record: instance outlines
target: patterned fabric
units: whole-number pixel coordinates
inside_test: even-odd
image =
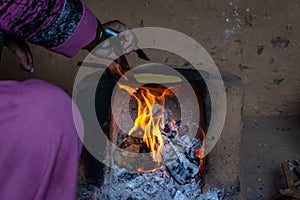
[[[59,17],[64,4],[65,0],[0,0],[0,29],[4,32],[26,40],[30,39],[49,27]]]
[[[29,42],[36,44],[41,45],[47,48],[49,48],[57,46],[61,44],[69,38],[74,32],[82,16],[83,6],[82,8],[82,3],[78,0],[66,0],[60,15],[56,21],[50,26],[45,30],[43,31],[38,35],[29,40]]]
[[[2,182],[0,185],[0,200],[75,200],[76,183],[77,175],[77,165],[82,146],[78,136],[83,137],[83,124],[78,109],[72,106],[72,100],[64,91],[50,84],[40,80],[28,80],[23,82],[9,81],[0,81],[0,164],[0,175]]]
[[[54,52],[61,54],[67,57],[72,57],[84,47],[91,43],[95,39],[98,25],[97,20],[93,13],[88,9],[84,3],[79,0],[0,0],[0,30],[7,34],[13,35],[17,38],[43,46]]]

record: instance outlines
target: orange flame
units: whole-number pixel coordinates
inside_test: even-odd
[[[108,67],[111,73],[115,78],[119,78],[122,77],[126,80],[128,80],[126,76],[124,76],[124,72],[121,71],[121,65],[114,62],[112,63],[108,66]]]
[[[201,127],[200,130],[202,137],[202,142],[203,140],[201,148],[195,152],[196,156],[200,159],[199,166],[199,175],[202,177],[204,174],[205,166],[204,166],[205,150],[205,139],[206,135],[203,129]]]
[[[161,153],[164,145],[164,141],[161,132],[166,123],[166,119],[164,119],[164,115],[165,97],[168,96],[175,95],[171,92],[171,88],[155,87],[144,86],[137,88],[131,88],[130,86],[124,85],[119,83],[119,88],[127,91],[136,101],[138,105],[138,113],[136,118],[134,124],[133,128],[129,131],[129,135],[132,135],[134,133],[143,133],[143,140],[146,144],[152,153],[153,161],[158,163],[162,162],[162,158]],[[202,147],[195,152],[195,155],[200,159],[199,166],[199,175],[203,176],[204,172],[205,142],[205,138],[206,134],[202,128],[200,128],[201,137],[202,141]],[[154,109],[156,104],[160,105],[160,113],[157,114]],[[173,127],[177,126],[175,120],[172,120],[171,123]],[[136,169],[141,172],[144,171],[142,168]],[[176,135],[178,132],[176,129]]]
[[[125,90],[133,97],[134,97],[137,102],[138,106],[138,114],[136,120],[135,118],[134,127],[129,131],[129,135],[139,131],[143,132],[143,140],[146,144],[152,153],[153,161],[158,163],[162,161],[161,152],[164,145],[164,141],[160,129],[161,125],[163,128],[165,120],[164,117],[164,113],[165,95],[172,95],[170,88],[152,87],[148,87],[144,86],[137,88],[132,88],[125,85],[119,84],[120,88]],[[154,108],[156,104],[160,105],[160,113],[156,114]]]

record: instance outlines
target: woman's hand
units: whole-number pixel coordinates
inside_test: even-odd
[[[8,35],[6,34],[4,38],[4,45],[9,49],[19,58],[20,62],[20,67],[29,72],[33,72],[33,60],[32,55],[30,49],[28,45],[24,40],[18,39],[10,35]]]
[[[130,31],[130,27],[117,20],[113,20],[115,21],[111,21],[104,24],[103,25],[104,28],[110,28],[120,32],[119,37],[123,39],[120,41],[125,54],[137,49],[137,39],[133,31]]]
[[[130,27],[117,20],[115,20],[106,23],[102,25],[103,29],[110,28],[115,30],[119,32],[117,41],[115,41],[119,43],[119,49],[115,43],[114,45],[111,39],[107,40],[106,41],[107,37],[105,37],[105,33],[103,33],[104,38],[102,36],[101,40],[95,41],[86,48],[87,49],[97,56],[108,59],[113,60],[124,54],[127,54],[132,51],[137,49],[137,40],[135,35],[133,31],[130,31]]]

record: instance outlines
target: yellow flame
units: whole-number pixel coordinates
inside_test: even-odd
[[[132,135],[133,133],[141,131],[143,134],[143,140],[146,144],[152,153],[153,161],[159,163],[162,161],[161,152],[164,145],[164,141],[161,132],[161,127],[164,127],[165,123],[164,115],[165,97],[168,96],[174,95],[171,91],[172,86],[168,88],[158,87],[152,87],[144,86],[137,88],[131,88],[130,86],[124,85],[119,83],[119,88],[125,90],[136,100],[138,107],[138,113],[133,126],[129,132],[129,135]],[[194,153],[199,157],[200,161],[199,166],[200,170],[200,174],[203,174],[204,170],[205,137],[206,135],[203,129],[200,127],[200,131],[202,139],[202,148],[198,150]],[[161,111],[157,116],[155,112],[154,107],[156,104],[160,104]],[[176,120],[171,120],[172,126],[176,126]],[[144,171],[141,167],[137,171]],[[178,134],[178,131],[175,132]]]
[[[164,145],[164,141],[160,130],[160,126],[164,126],[164,113],[165,95],[171,95],[170,88],[152,88],[144,86],[137,88],[132,88],[126,85],[119,84],[119,88],[126,90],[136,101],[138,105],[138,113],[136,118],[134,124],[133,128],[129,131],[129,135],[130,135],[139,130],[142,130],[143,134],[143,140],[146,144],[152,153],[153,161],[158,162],[162,162],[161,151]],[[156,104],[159,104],[161,107],[161,112],[157,117],[153,109]]]

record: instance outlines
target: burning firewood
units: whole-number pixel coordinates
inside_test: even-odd
[[[181,130],[181,120],[174,120],[165,107],[166,97],[172,100],[172,106],[177,109],[179,108],[176,103],[176,99],[172,99],[174,95],[169,88],[150,86],[144,86],[137,88],[133,88],[129,86],[120,84],[119,88],[124,91],[128,92],[135,101],[137,111],[134,122],[134,126],[130,130],[125,138],[123,137],[122,141],[116,142],[121,150],[117,148],[118,153],[114,154],[113,158],[116,164],[120,167],[136,171],[147,171],[157,169],[163,165],[176,182],[180,184],[185,184],[191,181],[199,173],[201,164],[203,164],[203,160],[201,160],[199,152],[203,151],[202,146],[202,138],[196,139],[188,136],[188,129]],[[119,138],[127,133],[120,133],[123,132],[113,125],[113,135],[117,134]],[[122,100],[119,96],[118,101]]]
[[[185,184],[189,182],[198,174],[199,170],[200,159],[197,155],[197,151],[201,148],[201,144],[199,140],[194,138],[192,140],[191,137],[187,135],[180,137],[178,134],[174,136],[174,133],[178,132],[179,123],[175,124],[173,120],[173,123],[167,123],[164,130],[161,130],[164,137],[166,141],[164,147],[162,151],[162,155],[164,160],[164,162],[168,171],[175,180],[180,184]]]
[[[141,145],[131,144],[131,145],[124,149],[123,150],[123,151],[119,149],[115,150],[116,152],[113,158],[117,166],[133,171],[141,170],[146,171],[150,170],[156,167],[156,163],[152,161],[151,155],[147,154],[142,154],[138,152],[141,150]],[[140,167],[144,166],[143,167],[143,168]]]

